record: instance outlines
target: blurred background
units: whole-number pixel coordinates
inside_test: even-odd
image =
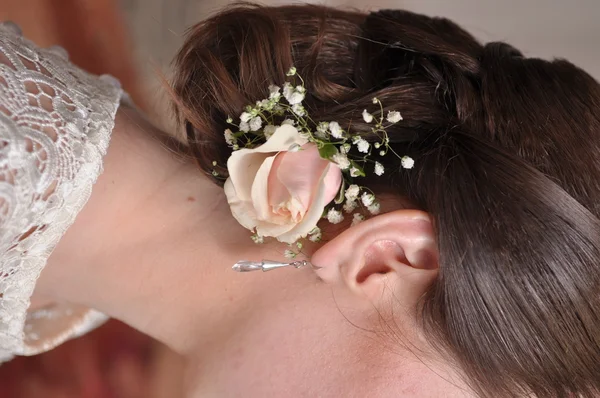
[[[156,123],[166,129],[174,129],[161,79],[169,76],[169,63],[182,42],[185,29],[232,2],[228,0],[0,0],[0,20],[11,20],[19,24],[27,37],[41,46],[60,45],[69,51],[72,62],[93,73],[100,74],[107,73],[119,78],[136,103],[148,112]],[[0,365],[0,398],[181,398],[182,360],[165,347],[118,322],[112,321],[97,330],[79,339],[71,341],[48,353],[28,358],[18,358],[7,364]],[[600,80],[600,0],[589,0],[326,0],[317,3],[366,10],[381,8],[400,8],[453,19],[483,41],[506,40],[528,55],[549,58],[558,57],[567,58]],[[287,3],[282,0],[269,0],[261,2],[272,5]]]

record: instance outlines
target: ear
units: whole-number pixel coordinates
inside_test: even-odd
[[[376,304],[383,300],[396,299],[408,305],[417,304],[419,299],[436,277],[438,268],[438,251],[431,221],[427,213],[416,210],[405,209],[379,215],[347,229],[333,240],[325,244],[312,255],[311,262],[320,269],[316,270],[320,278],[329,283],[342,284],[354,294]]]

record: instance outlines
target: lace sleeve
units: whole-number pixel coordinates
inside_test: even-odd
[[[36,281],[55,246],[89,198],[92,186],[102,170],[102,159],[107,149],[122,91],[114,78],[89,75],[68,62],[66,53],[60,48],[41,50],[21,36],[12,24],[0,24],[0,361],[14,355],[31,355],[51,348],[94,327],[105,319],[104,315],[87,309],[68,306],[49,308],[33,313],[27,312]]]

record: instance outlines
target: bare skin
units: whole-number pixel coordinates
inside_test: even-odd
[[[409,255],[424,250],[435,251],[426,215],[412,210],[391,211],[347,231],[330,242],[309,248],[314,263],[324,268],[317,273],[310,268],[239,274],[230,270],[237,260],[282,259],[283,244],[254,245],[246,231],[233,219],[221,188],[213,184],[191,163],[178,159],[148,133],[155,128],[136,111],[121,107],[105,164],[105,170],[94,188],[92,197],[51,257],[39,281],[36,292],[36,300],[78,303],[100,310],[169,345],[188,359],[187,388],[190,397],[256,397],[277,396],[300,397],[470,397],[456,373],[432,350],[414,322],[417,298],[435,277],[436,265]]]

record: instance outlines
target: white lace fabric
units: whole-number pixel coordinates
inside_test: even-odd
[[[107,150],[117,110],[124,94],[116,80],[109,76],[98,77],[86,73],[69,62],[65,51],[60,48],[41,49],[22,37],[17,27],[9,23],[0,24],[0,362],[16,355],[32,355],[51,349],[69,339],[80,335],[96,327],[107,319],[102,313],[85,308],[66,304],[54,305],[37,311],[27,312],[36,282],[52,251],[89,198],[93,185],[102,171],[102,160]]]

